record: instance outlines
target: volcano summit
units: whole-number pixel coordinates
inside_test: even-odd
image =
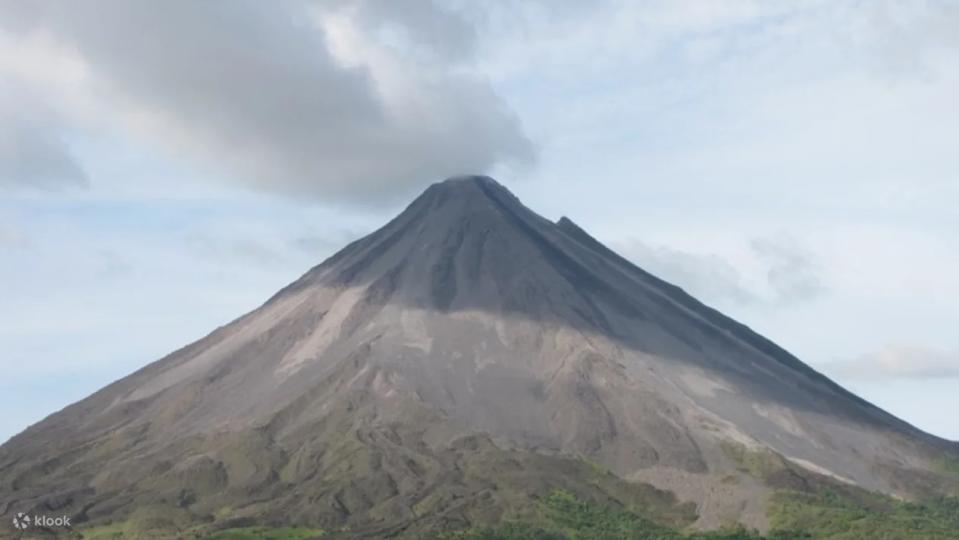
[[[941,465],[959,463],[955,444],[928,435],[846,391],[775,344],[613,253],[565,217],[554,223],[532,212],[494,179],[469,176],[434,184],[384,227],[342,249],[250,313],[25,430],[0,448],[0,513],[52,511],[72,515],[75,526],[121,527],[125,538],[143,534],[180,536],[200,525],[211,531],[228,527],[302,525],[349,537],[421,537],[433,532],[511,520],[540,519],[542,501],[555,492],[643,514],[662,526],[710,529],[735,521],[764,531],[771,526],[766,512],[776,492],[812,493],[822,489],[874,492],[907,500],[956,492],[959,480]]]

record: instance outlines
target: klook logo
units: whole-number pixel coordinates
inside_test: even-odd
[[[16,515],[13,519],[13,523],[14,527],[20,530],[26,530],[30,525],[31,521],[31,517],[21,512]]]

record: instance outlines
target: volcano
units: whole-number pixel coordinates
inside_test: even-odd
[[[435,183],[384,227],[350,244],[282,290],[257,309],[28,428],[0,448],[0,514],[39,512],[71,515],[75,526],[119,526],[130,537],[151,532],[176,536],[195,526],[308,525],[352,537],[415,537],[430,532],[537,515],[537,501],[558,489],[580,498],[639,510],[668,525],[708,530],[732,521],[767,529],[766,505],[776,489],[811,490],[823,485],[852,487],[906,499],[955,489],[938,464],[957,458],[955,445],[921,431],[848,392],[777,345],[612,252],[566,217],[554,223],[528,209],[504,187],[488,177],[468,176]]]

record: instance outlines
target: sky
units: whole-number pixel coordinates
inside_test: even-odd
[[[459,173],[490,173],[533,209],[551,219],[567,216],[626,257],[757,330],[858,394],[930,433],[959,441],[959,97],[959,0],[741,0],[551,1],[381,0],[155,2],[144,0],[0,2],[0,412],[0,442],[49,414],[245,313],[350,241],[376,229],[431,183]]]

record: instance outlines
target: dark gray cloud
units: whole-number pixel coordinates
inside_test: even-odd
[[[854,359],[846,360],[823,366],[829,373],[838,377],[867,380],[901,378],[911,378],[922,379],[959,377],[959,351],[949,351],[913,346],[889,345],[879,350],[868,353]]]
[[[52,190],[64,187],[86,186],[87,175],[75,158],[61,136],[61,128],[52,115],[13,87],[0,81],[0,169],[0,188],[17,188],[28,187]]]
[[[224,176],[260,188],[319,199],[381,201],[407,194],[415,185],[457,173],[486,170],[502,162],[528,162],[535,153],[514,115],[485,80],[454,64],[472,49],[467,23],[425,1],[404,3],[404,10],[385,2],[312,4],[307,2],[102,0],[89,3],[58,2],[0,3],[0,28],[25,39],[38,33],[54,36],[59,44],[75,52],[86,65],[96,93],[105,97],[116,115],[124,115],[136,132],[150,132],[152,140],[219,168]],[[437,51],[452,51],[433,63],[417,61],[413,48],[390,39],[390,31],[414,37],[408,42]]]
[[[44,129],[27,121],[0,117],[0,121],[4,126],[3,133],[0,133],[0,186],[11,187],[34,187],[44,189],[55,189],[68,186],[83,186],[87,184],[86,174],[71,154],[68,148],[54,131]]]

